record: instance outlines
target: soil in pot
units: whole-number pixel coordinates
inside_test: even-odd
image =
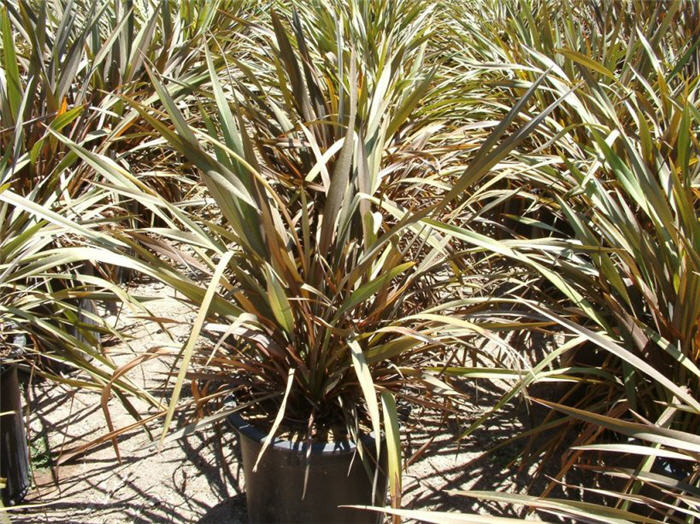
[[[253,470],[265,436],[263,432],[248,423],[236,413],[229,417],[229,423],[238,431],[245,477],[248,517],[251,524],[266,523],[331,523],[376,524],[381,517],[380,513],[349,508],[338,508],[342,505],[383,505],[386,492],[386,460],[380,460],[380,472],[377,479],[376,495],[373,499],[372,479],[368,474],[353,444],[348,441],[313,444],[309,454],[306,444],[283,440],[278,440],[267,448],[255,472]],[[375,449],[374,439],[368,436],[363,439],[363,448],[367,453]],[[308,465],[308,475],[305,495],[304,488]]]

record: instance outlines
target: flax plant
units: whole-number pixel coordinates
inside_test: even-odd
[[[222,215],[222,223],[212,221],[196,233],[197,245],[218,247],[205,270],[211,277],[189,340],[185,345],[164,431],[165,437],[191,364],[197,364],[195,396],[210,398],[235,393],[243,405],[264,397],[257,407],[270,441],[279,430],[310,440],[348,435],[358,443],[358,432],[370,429],[387,437],[392,503],[399,504],[401,457],[396,401],[453,409],[460,403],[455,391],[441,377],[444,364],[463,347],[465,338],[484,330],[467,320],[469,314],[449,301],[462,283],[451,275],[454,258],[449,237],[430,229],[431,222],[445,215],[466,189],[477,183],[536,127],[559,101],[506,137],[505,132],[541,83],[536,81],[474,153],[469,167],[438,195],[423,202],[418,198],[402,198],[397,178],[404,174],[416,188],[422,183],[408,167],[418,154],[412,148],[429,138],[427,119],[416,118],[434,75],[425,44],[432,32],[428,10],[412,8],[410,3],[392,2],[389,18],[363,3],[335,4],[299,10],[286,19],[272,13],[270,26],[259,25],[248,64],[222,52],[215,39],[203,50],[210,76],[197,101],[199,112],[185,115],[170,94],[176,88],[154,72],[152,79],[166,114],[130,100],[141,116],[172,148],[195,165]],[[377,55],[364,67],[369,37],[379,44]],[[213,341],[212,347],[201,350],[199,334],[205,332]],[[318,19],[334,20],[335,34]],[[114,166],[102,163],[104,173],[114,173]]]
[[[62,207],[54,202],[38,200],[15,193],[6,185],[0,187],[0,294],[0,335],[5,340],[13,333],[23,335],[27,342],[22,358],[25,364],[36,365],[40,360],[45,364],[38,367],[37,374],[76,387],[95,389],[112,388],[135,417],[140,417],[128,398],[135,395],[158,407],[160,403],[145,391],[126,380],[113,376],[118,367],[112,359],[103,353],[99,341],[99,335],[121,336],[94,312],[84,311],[77,306],[81,298],[111,297],[135,305],[139,304],[106,280],[84,272],[71,270],[75,264],[86,260],[111,262],[118,256],[119,242],[110,240],[91,226],[76,223]],[[97,213],[94,206],[96,200],[104,199],[104,195],[92,193],[72,202],[72,212],[84,211],[87,224],[89,215]],[[82,374],[70,376],[47,364],[60,363],[64,368],[80,370]]]
[[[534,318],[556,324],[550,333],[567,333],[572,339],[534,365],[532,374],[516,385],[497,407],[538,380],[559,375],[569,384],[564,396],[537,401],[554,410],[533,432],[541,438],[532,449],[537,460],[550,460],[566,432],[576,427],[576,439],[564,453],[561,470],[542,496],[564,481],[572,466],[600,474],[606,487],[594,488],[592,476],[584,476],[583,501],[602,496],[605,505],[567,500],[480,493],[470,494],[486,500],[508,501],[571,517],[591,517],[601,521],[652,519],[676,521],[698,517],[698,379],[698,264],[698,163],[697,4],[679,1],[666,4],[614,2],[598,8],[584,2],[562,2],[558,8],[567,15],[552,25],[551,6],[544,2],[483,2],[483,26],[462,26],[456,30],[462,45],[469,43],[472,56],[481,58],[503,104],[512,104],[530,81],[547,69],[546,88],[538,91],[532,110],[536,112],[558,97],[566,99],[532,135],[516,158],[525,168],[509,182],[525,202],[520,216],[510,215],[509,240],[497,244],[490,238],[452,228],[453,233],[473,249],[500,253],[543,280],[530,292],[501,298],[532,309]],[[469,435],[484,419],[470,427]]]

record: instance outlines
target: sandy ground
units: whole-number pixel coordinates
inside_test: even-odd
[[[82,445],[106,434],[109,430],[100,405],[100,392],[73,389],[44,381],[34,381],[26,387],[31,409],[28,415],[35,485],[28,496],[26,509],[11,513],[12,521],[97,523],[118,522],[167,522],[234,523],[247,521],[242,469],[235,454],[236,436],[225,424],[211,426],[184,437],[170,441],[159,451],[154,447],[144,429],[136,428],[119,437],[120,463],[110,442],[105,442],[60,465],[56,464]],[[474,387],[472,395],[473,410],[464,414],[461,427],[438,428],[435,418],[421,414],[411,420],[420,420],[404,428],[407,457],[431,439],[424,455],[409,466],[404,478],[404,506],[408,508],[487,513],[515,517],[510,508],[479,504],[452,491],[468,489],[520,491],[529,479],[527,474],[518,474],[507,467],[513,448],[509,446],[486,458],[479,458],[482,451],[511,436],[529,422],[523,406],[509,406],[489,426],[457,444],[453,437],[480,413],[479,406],[493,401],[493,394]],[[188,325],[194,316],[189,307],[169,296],[166,288],[153,284],[136,287],[129,292],[158,297],[147,306],[153,312],[173,320],[168,329],[173,338],[156,325],[122,311],[118,322],[132,326],[134,339],[127,345],[121,344],[108,349],[116,362],[125,363],[136,353],[157,346],[178,347],[188,336]],[[163,362],[153,361],[130,372],[129,376],[135,383],[146,384],[168,368]],[[115,427],[124,427],[134,422],[117,399],[110,399],[109,406]]]

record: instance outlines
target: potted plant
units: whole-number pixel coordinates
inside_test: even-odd
[[[91,217],[100,211],[92,207],[106,196],[100,188],[67,203],[56,201],[53,192],[41,192],[42,186],[37,186],[28,199],[12,190],[13,165],[0,168],[0,310],[0,383],[2,402],[2,477],[8,477],[3,495],[6,503],[16,503],[21,499],[29,485],[27,449],[19,392],[18,366],[25,369],[32,367],[38,376],[67,383],[72,387],[111,388],[135,418],[140,417],[128,397],[133,395],[161,408],[160,403],[142,388],[114,375],[118,367],[101,349],[99,342],[102,333],[117,337],[121,335],[87,305],[94,301],[107,299],[137,302],[122,293],[109,293],[113,288],[110,283],[84,270],[86,260],[129,260],[118,254],[120,246],[117,241],[111,241],[100,232],[72,221],[68,216],[73,215]],[[65,371],[79,371],[81,375],[68,378],[61,375]],[[19,165],[26,164],[28,152],[17,159]],[[70,182],[71,172],[62,173]]]
[[[538,84],[534,85],[474,155],[471,166],[443,194],[423,199],[413,197],[428,183],[414,178],[415,145],[426,139],[428,119],[410,119],[433,79],[419,48],[428,31],[420,10],[403,8],[390,14],[336,4],[293,13],[293,36],[279,17],[272,14],[272,32],[263,28],[244,51],[250,62],[234,71],[227,56],[216,56],[204,49],[210,74],[209,93],[197,101],[202,110],[185,116],[156,75],[151,78],[170,120],[133,101],[140,114],[174,149],[198,168],[223,217],[224,224],[206,222],[207,233],[192,245],[216,247],[210,263],[212,276],[182,358],[163,432],[167,433],[191,363],[199,365],[192,386],[197,399],[235,397],[237,416],[232,419],[241,436],[250,520],[286,521],[376,519],[373,513],[357,514],[339,504],[382,504],[382,460],[386,460],[392,503],[398,506],[401,492],[401,451],[396,401],[437,406],[436,395],[454,392],[440,377],[463,336],[474,332],[449,302],[457,283],[449,266],[454,261],[449,225],[435,226],[466,188],[477,182],[548,114],[548,110],[496,145]],[[364,475],[367,496],[363,502],[328,497],[329,487],[340,493],[351,492],[334,477],[325,485],[317,480],[330,473],[318,466],[317,450],[352,448],[369,472]],[[336,19],[335,30],[327,34],[329,24],[316,24],[320,16]],[[202,350],[198,336],[204,331],[213,343]],[[293,462],[300,467],[291,475],[284,468]],[[257,478],[272,470],[260,490]],[[373,432],[376,438],[368,444],[363,437]],[[309,493],[311,485],[320,486],[320,493]],[[313,507],[320,513],[303,513]]]
[[[131,32],[147,22],[138,8],[122,14],[118,3],[99,9],[68,4],[49,9],[42,3],[33,6],[8,2],[0,8],[4,58],[0,94],[0,148],[3,152],[0,159],[0,360],[3,413],[1,421],[3,433],[2,471],[11,475],[6,484],[10,499],[18,500],[28,484],[25,441],[18,394],[17,355],[8,350],[18,346],[14,341],[25,340],[22,367],[34,366],[37,375],[64,382],[73,387],[112,389],[136,419],[140,415],[130,401],[131,394],[161,408],[154,396],[114,374],[118,366],[101,350],[101,335],[124,336],[105,323],[96,307],[97,302],[123,301],[146,312],[139,302],[91,270],[96,262],[131,269],[140,267],[131,255],[133,245],[117,237],[123,212],[111,191],[94,183],[93,172],[63,145],[106,150],[111,141],[100,139],[108,125],[96,107],[110,107],[114,115],[121,110],[112,104],[120,101],[105,82],[123,86],[143,76],[144,51],[149,49],[168,66],[189,70],[185,48],[195,42],[191,39],[182,40],[182,55],[170,61],[151,44],[156,16],[150,17],[149,32],[135,41]],[[99,52],[110,35],[117,36],[111,23],[130,28],[118,36],[121,60],[114,61],[114,53]],[[115,80],[108,70],[117,62],[128,63],[126,75]],[[197,23],[189,29],[205,32],[208,24]],[[62,376],[68,371],[79,371],[81,376],[68,378]],[[166,35],[167,47],[178,43]],[[57,56],[73,56],[72,60],[57,60]],[[184,32],[175,38],[185,38]]]
[[[235,94],[220,83],[213,57],[207,52],[217,119],[204,116],[207,132],[181,124],[174,134],[142,107],[143,116],[204,173],[204,180],[228,223],[221,245],[233,240],[236,246],[222,255],[200,312],[203,320],[218,316],[210,302],[225,301],[231,308],[217,320],[234,321],[220,332],[216,322],[207,325],[207,332],[219,346],[197,387],[230,393],[232,384],[237,384],[234,396],[241,413],[229,418],[240,434],[250,521],[328,521],[373,522],[376,514],[337,506],[355,504],[384,504],[388,468],[394,499],[400,494],[398,428],[394,396],[409,375],[416,393],[428,383],[417,370],[420,363],[441,361],[433,354],[440,344],[430,338],[436,324],[426,319],[418,330],[403,319],[420,310],[422,294],[450,286],[449,280],[436,278],[437,284],[424,283],[444,267],[441,247],[419,246],[425,239],[407,229],[379,237],[393,225],[381,223],[380,207],[371,194],[360,194],[374,184],[379,192],[379,164],[358,169],[360,155],[381,157],[391,137],[369,136],[366,124],[370,108],[371,86],[359,89],[359,82],[374,83],[379,79],[359,76],[355,53],[344,53],[345,66],[327,62],[310,71],[320,57],[310,58],[302,28],[297,24],[296,35],[301,51],[294,51],[282,21],[273,15],[274,51],[285,68],[273,82],[282,90],[294,81],[292,98],[285,105],[241,89],[250,102],[232,109]],[[198,333],[192,333],[172,402],[174,408]],[[183,118],[158,80],[153,78],[163,102],[177,123]],[[214,156],[195,144],[206,139],[215,146]],[[335,96],[322,82],[333,80],[331,74],[338,74]],[[386,126],[394,115],[387,111],[373,116]],[[214,291],[223,275],[226,279],[225,290],[214,301]],[[417,256],[432,253],[435,260],[420,264]],[[421,76],[414,84],[426,83]]]
[[[20,371],[38,363],[39,374],[59,378],[58,365],[65,370],[92,368],[100,372],[89,363],[98,352],[93,346],[92,326],[75,322],[80,312],[62,281],[67,280],[75,286],[79,279],[63,271],[61,267],[69,267],[71,259],[62,255],[61,249],[52,249],[52,243],[66,231],[33,216],[15,204],[19,202],[41,209],[40,201],[48,208],[51,204],[43,201],[35,192],[36,204],[17,195],[4,186],[0,190],[0,258],[0,476],[3,480],[2,499],[4,505],[16,505],[22,501],[31,486],[30,463],[24,420]],[[0,173],[0,181],[5,180],[6,171]],[[103,371],[102,376],[109,376]]]

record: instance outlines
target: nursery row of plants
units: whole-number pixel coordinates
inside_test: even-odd
[[[523,470],[553,462],[561,466],[543,490],[524,493],[468,492],[460,496],[510,503],[523,510],[597,522],[692,522],[700,516],[700,191],[699,134],[700,8],[695,1],[479,0],[470,2],[378,0],[316,2],[7,0],[0,9],[0,351],[4,386],[13,365],[48,379],[117,396],[134,418],[161,440],[177,430],[178,414],[189,409],[213,423],[235,411],[262,431],[254,465],[273,453],[273,434],[306,447],[346,439],[354,442],[375,484],[374,504],[389,514],[440,522],[469,515],[417,512],[401,507],[401,472],[412,457],[402,454],[402,422],[424,408],[465,428],[457,439],[467,439],[509,403],[526,401],[546,413],[530,431],[512,435]],[[159,314],[128,290],[131,279],[159,281],[199,311],[181,348],[146,348],[127,364],[115,362],[102,345],[129,337],[106,320],[105,310],[126,307],[158,322]],[[137,386],[128,374],[152,358],[171,362],[172,372],[158,392]],[[470,384],[508,383],[506,394],[475,416],[464,409]],[[560,496],[575,470],[579,498]],[[304,490],[314,483],[307,463]],[[116,445],[120,433],[105,416]],[[388,477],[388,498],[383,497],[382,476]]]

